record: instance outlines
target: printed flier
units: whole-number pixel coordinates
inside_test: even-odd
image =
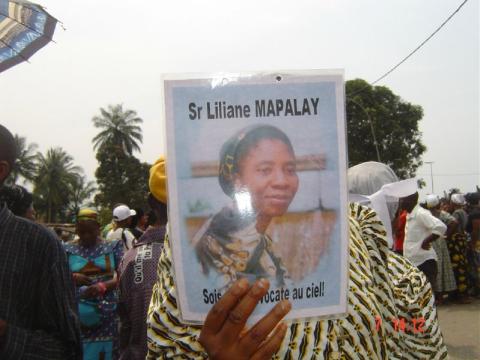
[[[279,301],[289,299],[293,307],[287,318],[336,317],[346,312],[348,260],[346,162],[343,71],[316,71],[168,77],[164,78],[164,90],[167,133],[167,162],[170,238],[172,249],[177,296],[183,320],[192,323],[202,322],[212,306],[236,279],[247,278],[252,282],[260,278],[268,278],[271,287],[254,312],[253,321],[264,315]]]

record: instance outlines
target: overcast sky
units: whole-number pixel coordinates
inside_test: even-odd
[[[91,118],[99,113],[99,108],[118,103],[136,111],[144,121],[142,154],[135,154],[145,161],[152,162],[164,152],[161,87],[161,73],[250,71],[256,70],[344,68],[346,79],[362,78],[372,82],[405,56],[431,33],[461,4],[461,0],[331,1],[251,1],[129,1],[98,0],[92,1],[38,0],[53,15],[62,21],[66,30],[58,27],[54,37],[56,43],[51,43],[32,57],[30,62],[18,65],[0,74],[0,122],[16,133],[39,145],[41,151],[57,146],[64,148],[85,171],[90,180],[94,180],[94,172],[97,165],[91,142],[97,131],[92,124]],[[437,194],[455,186],[468,193],[480,184],[479,67],[479,1],[470,0],[450,22],[418,52],[378,85],[386,85],[405,100],[422,106],[425,114],[420,124],[424,142],[428,149],[422,160],[433,161],[434,190]],[[430,166],[419,168],[418,174],[425,179],[428,185],[424,192],[431,192]]]

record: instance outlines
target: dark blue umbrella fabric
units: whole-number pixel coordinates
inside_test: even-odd
[[[51,41],[55,28],[57,20],[50,15],[39,5],[23,0],[0,0],[0,72],[5,70],[23,61],[27,61],[34,53]]]

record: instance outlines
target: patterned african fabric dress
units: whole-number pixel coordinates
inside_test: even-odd
[[[449,250],[447,243],[447,239],[443,236],[442,236],[432,242],[432,246],[437,255],[437,272],[436,281],[433,287],[435,293],[451,292],[457,289],[457,285],[456,278]],[[451,215],[444,211],[441,211],[438,217],[447,227],[451,222],[455,220]],[[432,213],[432,215],[436,215]]]
[[[460,296],[467,295],[468,287],[468,281],[467,242],[467,235],[465,231],[466,221],[462,212],[458,209],[452,213],[452,215],[442,211],[441,214],[445,213],[445,218],[449,217],[451,222],[452,219],[457,221],[458,224],[456,229],[448,239],[447,237],[447,244],[452,266],[457,284],[457,291]],[[441,217],[441,221],[445,221]]]
[[[388,248],[385,229],[373,210],[356,204],[350,204],[350,221],[348,314],[344,319],[315,321],[311,319],[291,322],[283,343],[279,351],[272,359],[444,359],[448,357],[447,352],[438,323],[431,287],[424,274],[404,258],[392,252]],[[158,272],[159,279],[154,288],[148,315],[148,351],[147,359],[204,359],[208,357],[198,340],[201,328],[182,323],[177,305],[174,281],[172,275],[171,250],[167,237],[164,249],[159,261]]]
[[[480,296],[480,207],[476,207],[471,210],[468,216],[466,230],[470,235],[470,241],[467,252],[467,255],[469,270],[468,270],[470,282],[472,289],[471,288],[472,295]]]
[[[118,295],[116,290],[108,291],[103,298],[81,299],[82,286],[76,285],[76,297],[78,302],[81,326],[82,340],[84,355],[83,360],[109,360],[118,358],[118,322],[117,309]],[[64,245],[71,271],[89,276],[93,284],[101,281],[104,282],[112,279],[119,265],[123,255],[123,248],[121,242],[117,241],[107,243],[103,241],[92,247],[85,247],[77,243],[69,243]]]

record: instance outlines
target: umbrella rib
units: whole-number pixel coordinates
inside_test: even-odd
[[[8,15],[3,14],[5,13],[0,12],[0,15],[2,15],[12,20],[28,29],[32,30],[33,31],[42,37],[45,37],[51,41],[54,42],[53,38],[45,36],[44,34],[31,27],[16,19]]]
[[[30,63],[28,59],[29,58],[26,58],[19,52],[4,41],[1,38],[0,41],[2,43],[16,53],[16,55],[20,57],[25,61],[29,63]]]
[[[46,13],[47,15],[51,17],[58,22],[60,22],[59,20],[46,11],[44,7],[38,4],[30,3],[31,4],[39,7],[43,11],[39,11],[39,10],[29,6],[26,6],[30,4],[22,2],[21,3],[14,0],[9,0],[9,1],[18,5],[29,9],[33,11],[41,14]]]
[[[40,14],[45,14],[52,18],[54,20],[61,25],[64,30],[66,30],[64,26],[63,22],[58,19],[50,14],[46,9],[46,8],[38,4],[30,3],[40,8],[42,11],[39,10],[28,6],[27,5],[26,3],[20,3],[16,1],[12,0],[9,1],[20,6],[22,6]],[[55,42],[53,39],[51,40]]]

